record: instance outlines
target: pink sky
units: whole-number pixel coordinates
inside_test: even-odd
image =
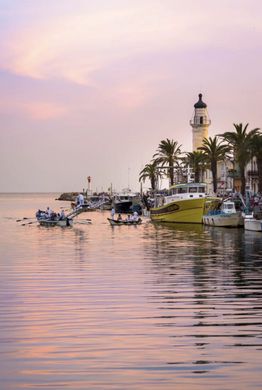
[[[174,139],[183,146],[183,151],[190,151],[192,146],[191,129],[188,123],[193,113],[193,106],[200,91],[208,107],[211,124],[209,136],[233,129],[233,123],[249,123],[250,128],[261,127],[261,109],[262,95],[261,86],[262,4],[260,0],[222,0],[218,1],[172,0],[61,0],[57,2],[49,0],[0,0],[0,80],[1,84],[0,93],[0,191],[79,191],[87,187],[87,176],[92,176],[92,190],[107,190],[111,183],[117,191],[129,185],[133,190],[139,189],[138,178],[139,172],[151,159],[160,141],[166,138]]]

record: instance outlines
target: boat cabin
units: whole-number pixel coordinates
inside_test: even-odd
[[[114,194],[113,199],[117,201],[121,201],[122,202],[135,200],[140,198],[140,194],[136,192],[132,192],[131,191],[127,192],[121,192]]]
[[[169,188],[168,197],[173,197],[173,199],[184,199],[197,198],[206,197],[206,185],[203,183],[185,183],[181,184],[175,185]]]
[[[206,209],[205,214],[211,216],[209,215],[234,214],[241,213],[241,211],[233,200],[223,200],[219,198],[215,198],[211,200],[206,202],[205,209]]]
[[[181,184],[178,184],[171,187],[168,191],[167,195],[163,195],[155,198],[155,202],[154,207],[158,207],[178,200],[183,200],[195,198],[206,198],[206,184],[202,183],[185,183]]]
[[[226,201],[222,202],[221,208],[221,212],[225,214],[229,214],[236,213],[236,209],[235,204],[233,201]]]

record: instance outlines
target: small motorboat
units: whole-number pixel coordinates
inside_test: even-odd
[[[236,210],[236,205],[234,201],[228,200],[222,201],[218,200],[218,201],[214,200],[210,207],[208,211],[203,217],[203,222],[205,225],[221,227],[236,227],[243,226],[244,222],[241,210]]]
[[[244,218],[244,226],[245,230],[253,231],[262,232],[262,216],[259,216],[253,213],[251,214],[246,214]]]
[[[107,218],[111,226],[115,226],[126,225],[130,226],[131,225],[140,225],[142,222],[142,220],[143,219],[139,218],[136,220],[116,220],[111,218]]]

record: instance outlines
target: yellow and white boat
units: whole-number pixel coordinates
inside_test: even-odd
[[[206,190],[206,185],[203,183],[187,183],[171,186],[166,196],[157,196],[155,199],[155,203],[154,207],[150,209],[150,216],[152,221],[157,222],[191,223],[202,223],[203,216],[206,211],[205,207],[207,199]]]

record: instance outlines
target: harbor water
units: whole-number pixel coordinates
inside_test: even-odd
[[[28,389],[117,390],[160,390],[165,389],[200,390],[231,390],[262,389],[262,234],[238,229],[217,228],[198,225],[154,224],[145,219],[140,226],[110,226],[106,218],[110,216],[110,211],[85,212],[77,218],[73,227],[39,227],[33,218],[37,209],[45,209],[48,205],[58,212],[63,207],[70,207],[69,202],[55,201],[57,194],[0,194],[0,390]],[[88,217],[93,223],[84,224]]]

